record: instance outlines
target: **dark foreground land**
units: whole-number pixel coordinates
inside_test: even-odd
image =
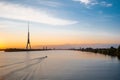
[[[106,55],[109,55],[114,57],[118,57],[120,60],[120,44],[118,48],[111,47],[109,48],[95,48],[97,49],[89,48],[85,48],[75,49],[73,50],[84,51],[89,52],[98,53]]]

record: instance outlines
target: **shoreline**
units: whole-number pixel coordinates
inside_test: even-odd
[[[7,52],[16,52],[29,51],[41,51],[52,50],[50,49],[19,49],[15,48],[11,48],[9,49],[5,49],[2,51]]]

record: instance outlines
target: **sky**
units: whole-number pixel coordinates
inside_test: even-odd
[[[32,47],[32,48],[36,48],[41,46],[60,45],[68,45],[66,46],[72,45],[73,48],[75,44],[76,45],[87,45],[87,44],[91,45],[104,44],[120,44],[120,4],[119,6],[120,0],[0,0],[0,48],[25,48],[27,41],[27,33],[28,23],[29,21],[30,33],[30,39]]]

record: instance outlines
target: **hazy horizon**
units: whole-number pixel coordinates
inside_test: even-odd
[[[95,48],[93,49],[98,48],[110,48],[111,47],[118,48],[118,47],[120,44],[62,44],[60,45],[38,45],[32,46],[32,49],[43,49],[47,48],[48,49],[72,49],[75,48],[73,49],[87,48]],[[12,46],[14,47],[6,47],[9,48],[19,48],[17,49],[21,48],[19,49],[25,49],[26,48],[26,44],[24,47],[19,47],[21,46],[16,47]],[[7,49],[5,48],[0,48],[1,49]]]

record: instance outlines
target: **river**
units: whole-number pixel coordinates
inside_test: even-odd
[[[109,57],[111,56],[106,56],[101,54],[97,54],[89,52],[74,51],[66,50],[52,50],[48,51],[40,51],[22,52],[0,52],[0,80],[120,80],[120,62],[117,58]]]

